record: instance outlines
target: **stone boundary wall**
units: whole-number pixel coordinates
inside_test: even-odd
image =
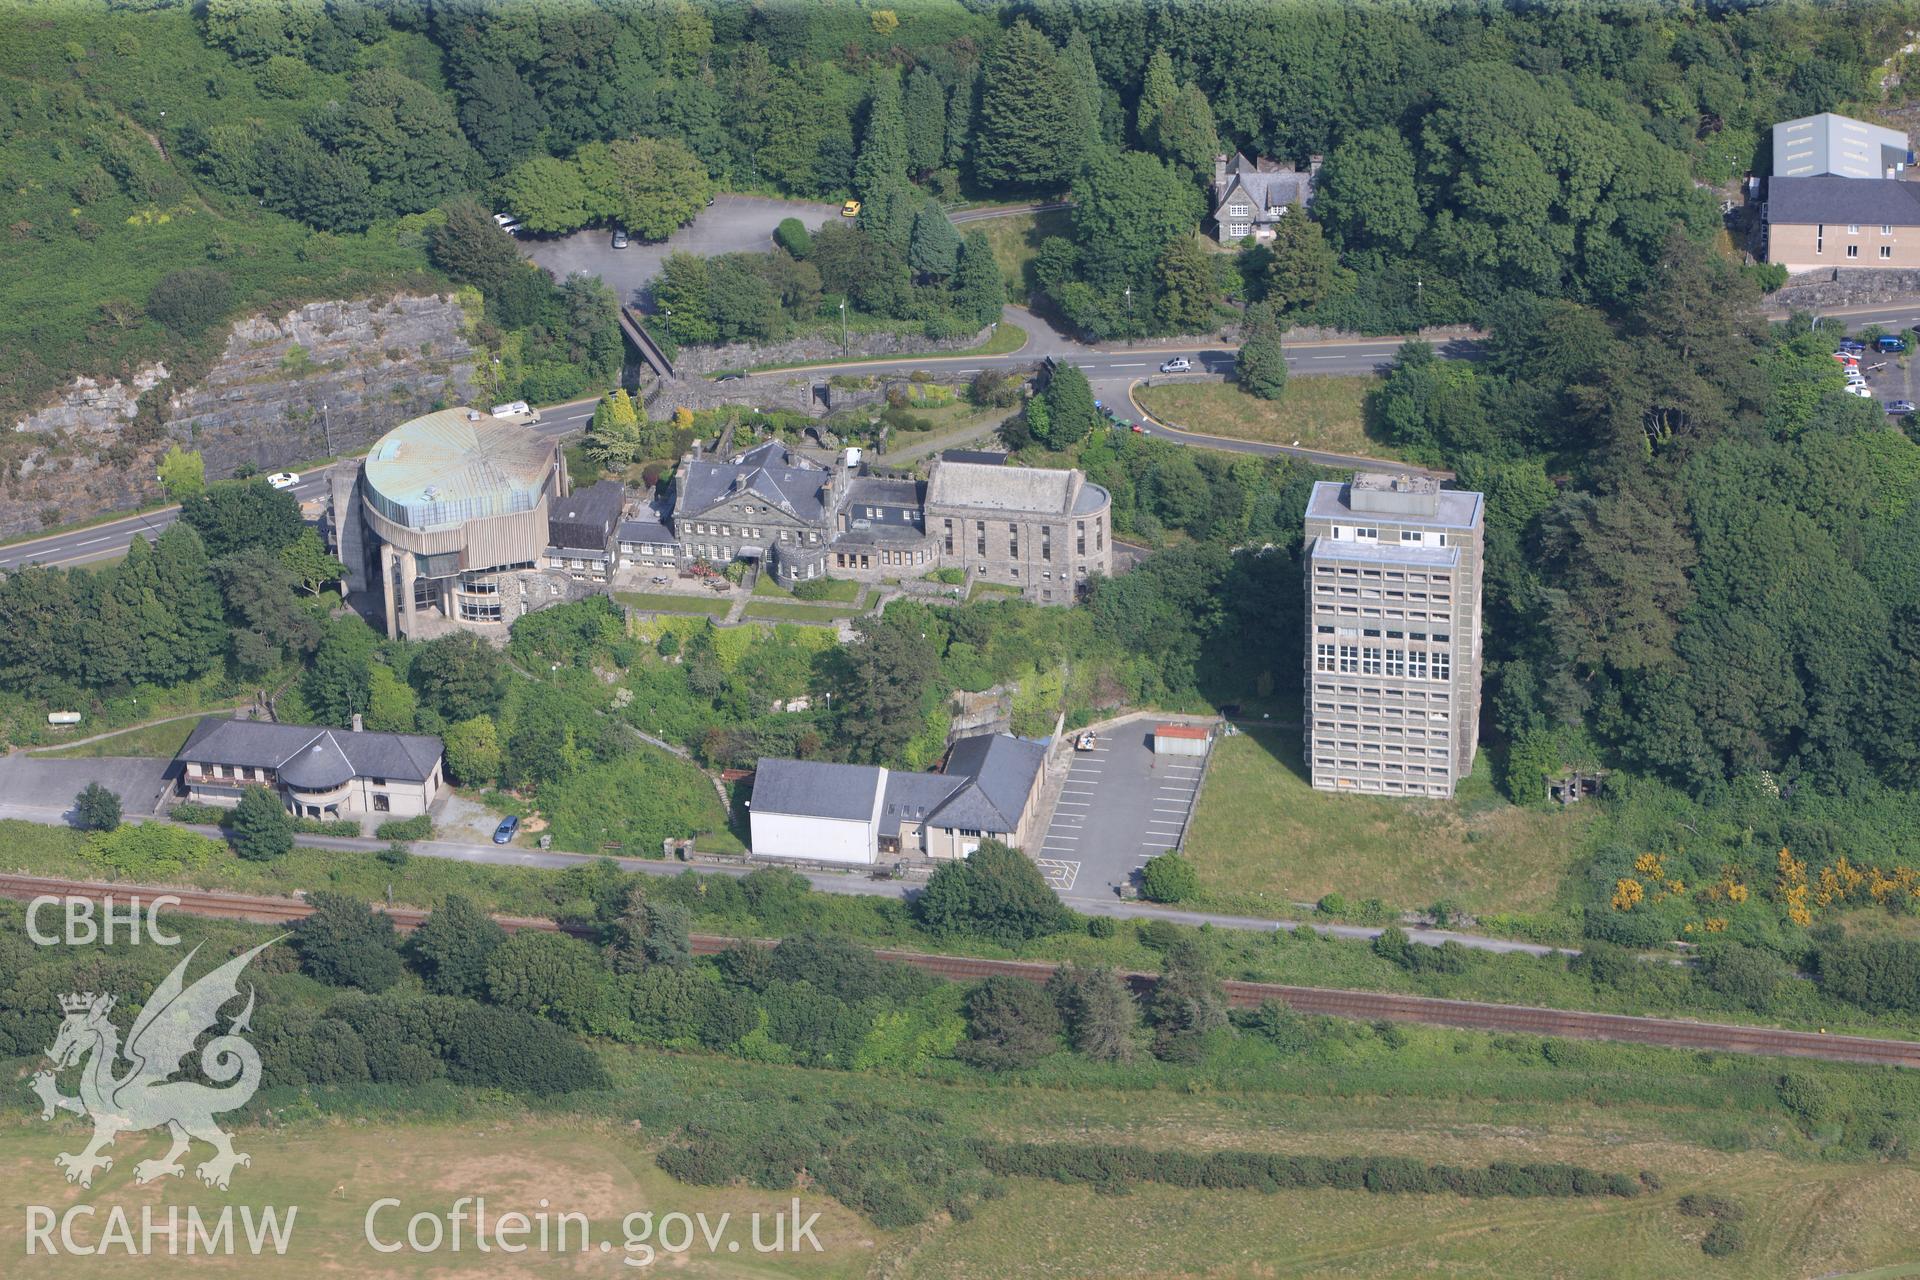
[[[1920,307],[1920,270],[1900,270],[1865,268],[1831,268],[1790,277],[1786,284],[1765,299],[1770,309],[1793,311],[1820,311],[1834,308],[1913,301]]]

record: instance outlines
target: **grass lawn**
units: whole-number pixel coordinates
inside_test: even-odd
[[[1196,433],[1290,445],[1297,441],[1302,447],[1382,458],[1394,458],[1394,448],[1368,436],[1365,426],[1365,397],[1382,381],[1375,376],[1316,375],[1292,377],[1279,401],[1264,401],[1229,383],[1175,383],[1137,389],[1136,401],[1160,420]]]
[[[855,579],[823,579],[826,584],[823,597],[820,603],[837,602],[852,604],[859,603],[865,585]],[[796,600],[795,596],[768,574],[763,573],[757,581],[753,592],[753,596],[785,601]]]
[[[731,606],[731,596],[714,595],[710,598],[690,595],[643,593],[634,592],[615,592],[615,599],[619,602],[644,611],[703,615],[724,618]]]
[[[172,757],[177,753],[201,717],[195,714],[125,731],[96,741],[40,753],[51,757]]]
[[[984,220],[976,225],[962,227],[962,231],[983,230],[1005,280],[1009,298],[1024,300],[1033,289],[1026,277],[1027,266],[1037,254],[1041,241],[1050,236],[1069,236],[1071,231],[1070,210],[1053,210]]]
[[[996,583],[975,579],[968,600],[977,600],[990,597],[1019,597],[1022,593],[1021,588],[1010,584]]]
[[[1593,805],[1557,812],[1512,806],[1493,793],[1484,756],[1453,801],[1419,801],[1314,792],[1302,766],[1298,731],[1253,731],[1222,740],[1215,749],[1187,847],[1212,904],[1278,913],[1336,891],[1351,901],[1376,896],[1395,908],[1421,908],[1446,897],[1472,911],[1537,912],[1552,905],[1594,813]]]
[[[766,601],[751,603],[742,616],[750,620],[823,625],[834,625],[859,613],[858,609],[842,606],[801,602]]]

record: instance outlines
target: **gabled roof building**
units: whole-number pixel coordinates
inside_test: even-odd
[[[962,738],[951,746],[943,772],[932,773],[901,772],[879,767],[771,758],[758,761],[750,806],[753,854],[837,863],[870,864],[883,858],[914,857],[948,860],[969,856],[982,839],[993,838],[1020,849],[1034,834],[1048,744],[999,733]]]
[[[207,716],[201,719],[175,757],[178,790],[188,800],[225,806],[237,805],[247,786],[272,788],[295,816],[323,820],[355,817],[364,814],[403,817],[425,814],[444,783],[441,739],[431,736],[362,731],[357,715],[352,730]]]
[[[1250,158],[1236,151],[1232,156],[1216,155],[1212,187],[1212,214],[1219,244],[1236,244],[1251,235],[1257,241],[1272,240],[1277,225],[1291,205],[1308,206],[1312,203],[1316,179],[1323,160],[1318,154],[1310,158],[1308,169],[1300,170],[1292,163]]]

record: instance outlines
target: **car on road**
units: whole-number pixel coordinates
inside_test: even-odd
[[[629,241],[627,233],[623,230],[615,230],[612,235],[611,242],[611,248],[618,250],[629,248]]]
[[[296,473],[284,471],[269,475],[266,479],[269,485],[276,490],[283,490],[291,488],[299,483],[301,477]]]
[[[1193,368],[1192,363],[1187,357],[1175,357],[1163,363],[1158,370],[1162,373],[1183,373],[1188,372]]]
[[[1877,338],[1874,345],[1876,350],[1883,353],[1901,353],[1907,351],[1907,344],[1905,339],[1897,335],[1887,334]]]
[[[1863,383],[1849,384],[1845,389],[1846,393],[1861,398],[1872,398],[1872,390]]]
[[[1895,400],[1886,405],[1886,412],[1893,415],[1904,415],[1916,412],[1915,403],[1909,400]]]
[[[856,217],[860,214],[862,207],[861,201],[851,199],[844,202],[840,210],[840,216],[848,218]]]
[[[492,837],[493,844],[505,845],[511,842],[517,831],[520,821],[518,817],[510,815],[502,820],[496,828]]]
[[[1135,433],[1146,434],[1146,428],[1141,423],[1131,423],[1130,430]]]

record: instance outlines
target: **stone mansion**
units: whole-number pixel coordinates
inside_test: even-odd
[[[805,458],[776,439],[720,460],[690,453],[675,470],[671,501],[621,520],[619,557],[625,565],[671,567],[690,561],[756,561],[785,586],[820,577],[878,580],[919,577],[939,568],[963,568],[977,580],[1010,586],[1035,603],[1072,603],[1093,575],[1110,575],[1113,561],[1109,494],[1076,470],[1012,467],[998,454],[947,455],[933,461],[927,480],[872,474],[856,448],[842,451],[829,466]]]

